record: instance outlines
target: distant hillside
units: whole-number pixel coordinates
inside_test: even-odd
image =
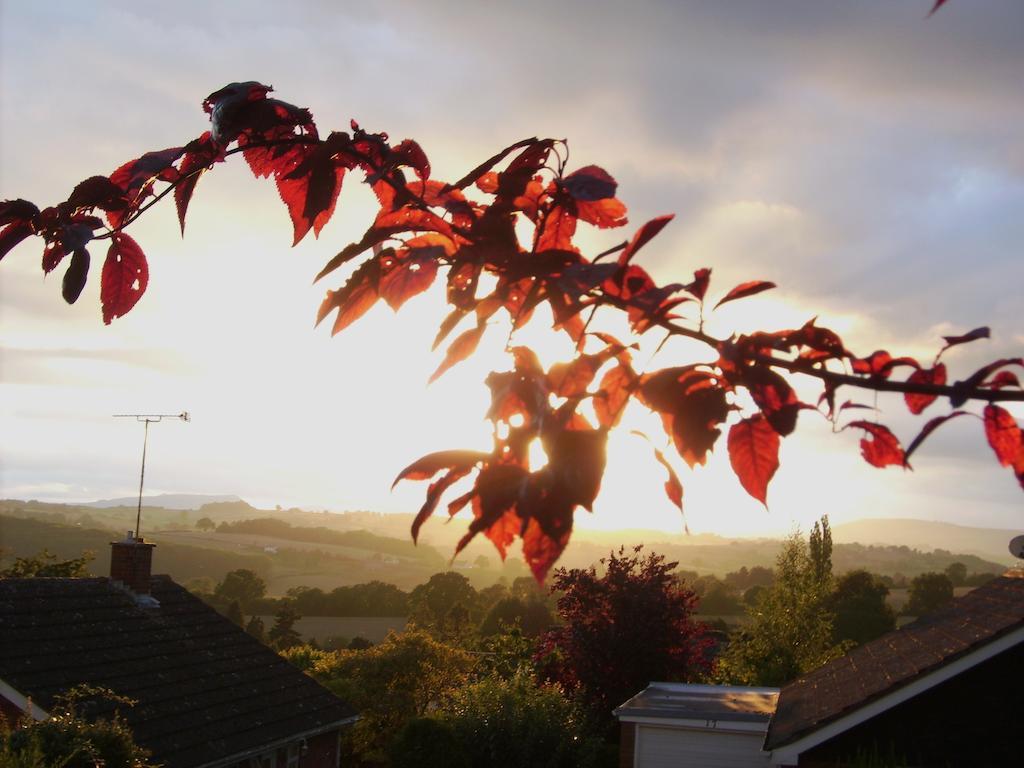
[[[1020,535],[1024,530],[979,528],[940,522],[906,519],[868,518],[838,525],[832,528],[833,540],[837,543],[854,543],[912,547],[923,551],[936,550],[973,554],[1008,566],[1017,562],[1008,550],[1009,541],[1015,536]]]
[[[104,576],[109,575],[111,533],[107,531],[33,519],[0,515],[0,541],[4,545],[0,557],[0,567],[6,567],[16,557],[27,557],[46,549],[64,559],[76,557],[88,550],[96,556],[89,566],[91,575]],[[248,554],[214,550],[172,543],[161,543],[154,559],[154,573],[170,574],[179,583],[204,577],[218,583],[228,571],[243,568],[251,569],[266,578],[271,572],[271,561],[267,556],[260,554]]]
[[[166,509],[183,510],[197,510],[205,504],[243,501],[240,497],[233,495],[172,494],[160,494],[151,496],[143,496],[143,506],[161,507]],[[101,500],[75,505],[94,508],[108,508],[124,506],[137,507],[138,497],[123,497],[114,499]]]

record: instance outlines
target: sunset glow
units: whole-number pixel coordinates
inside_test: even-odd
[[[209,127],[198,102],[225,83],[255,78],[273,84],[280,99],[310,108],[323,128],[345,128],[352,116],[371,130],[419,140],[439,179],[456,179],[496,150],[527,135],[568,136],[573,168],[596,162],[616,176],[631,221],[624,230],[581,229],[577,244],[590,256],[629,237],[643,221],[674,211],[677,217],[638,259],[660,282],[688,282],[697,267],[713,267],[704,328],[714,335],[799,327],[815,316],[863,355],[880,348],[929,360],[945,335],[989,324],[993,340],[949,353],[948,364],[965,377],[976,363],[1021,354],[1024,341],[1019,295],[1024,273],[1024,138],[1019,76],[1024,69],[1024,8],[1012,0],[957,4],[925,21],[926,3],[880,1],[800,10],[757,2],[547,6],[527,2],[484,10],[444,3],[430,13],[412,2],[377,8],[300,2],[294,18],[277,25],[260,2],[240,7],[191,3],[176,11],[130,3],[0,2],[0,197],[56,202],[80,179],[109,171],[147,150],[180,144]],[[415,513],[426,485],[407,481],[388,492],[397,472],[420,455],[443,449],[491,450],[486,374],[510,368],[512,346],[530,346],[545,366],[572,357],[573,345],[544,310],[513,336],[502,312],[491,321],[476,354],[428,385],[445,352],[430,348],[445,313],[443,279],[395,313],[381,302],[338,336],[313,320],[324,293],[342,286],[351,268],[312,284],[312,277],[343,245],[359,239],[378,207],[356,171],[347,176],[335,216],[320,235],[291,248],[291,224],[272,184],[254,180],[240,158],[231,158],[199,183],[183,239],[172,205],[158,206],[130,229],[150,257],[151,287],[132,313],[103,326],[96,279],[73,307],[60,300],[62,270],[42,278],[37,243],[19,245],[0,266],[0,497],[80,502],[135,493],[141,433],[114,413],[191,411],[191,424],[162,424],[151,433],[147,492],[235,493],[257,506]],[[578,526],[682,531],[684,520],[662,490],[667,476],[652,448],[666,451],[684,486],[685,522],[693,532],[779,536],[828,512],[836,523],[868,516],[915,517],[994,527],[1020,526],[1021,496],[1013,477],[995,463],[976,419],[954,421],[915,457],[915,471],[869,468],[858,455],[859,434],[839,434],[815,411],[801,412],[799,433],[785,440],[766,510],[738,486],[722,439],[704,466],[690,470],[673,450],[657,417],[631,405],[608,444],[608,470],[593,512],[577,511]],[[633,353],[637,371],[708,360],[708,348],[651,333]],[[841,392],[881,412],[907,442],[917,429],[894,398]],[[710,311],[730,287],[752,278],[774,281],[778,289]],[[796,393],[814,403],[821,386],[795,377]],[[530,454],[533,469],[548,460],[538,443]],[[696,318],[692,302],[678,308],[684,318]]]

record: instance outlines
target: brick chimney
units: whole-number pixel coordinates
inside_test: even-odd
[[[152,554],[155,544],[146,543],[140,538],[135,537],[133,531],[128,531],[124,541],[111,542],[111,556],[110,579],[121,584],[136,596],[148,596],[150,592],[150,585],[152,561]]]

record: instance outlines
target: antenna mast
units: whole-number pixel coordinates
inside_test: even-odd
[[[190,422],[190,415],[186,410],[178,414],[114,414],[113,418],[133,418],[138,422],[144,423],[144,441],[142,455],[137,512],[136,527],[134,533],[135,541],[143,541],[140,534],[141,520],[141,512],[146,456],[146,451],[148,440],[148,428],[150,424],[160,422],[164,419],[178,419],[186,422]]]

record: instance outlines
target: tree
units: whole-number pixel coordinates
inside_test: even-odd
[[[225,615],[232,622],[239,626],[244,626],[245,624],[244,616],[238,600],[233,600],[227,608]]]
[[[204,531],[216,530],[216,525],[210,517],[202,517],[196,521],[195,526],[198,529]]]
[[[131,732],[116,710],[111,718],[85,718],[81,712],[81,704],[90,701],[113,706],[131,706],[135,703],[106,689],[82,685],[57,696],[48,720],[37,721],[26,715],[13,730],[0,716],[0,764],[8,768],[106,768],[157,768],[148,761],[149,753],[135,743]]]
[[[694,593],[678,584],[671,574],[677,563],[666,563],[664,557],[651,552],[641,557],[641,546],[627,552],[621,548],[600,562],[606,567],[602,576],[594,569],[558,569],[554,575],[552,589],[561,593],[557,603],[557,613],[564,625],[548,632],[540,641],[536,659],[543,679],[557,683],[582,700],[594,719],[612,729],[611,710],[654,681],[693,681],[705,675],[712,667],[707,652],[710,644],[703,625],[693,619],[696,600]]]
[[[838,579],[830,601],[830,608],[834,616],[833,641],[838,644],[846,640],[858,645],[874,639],[894,629],[896,625],[895,612],[885,601],[890,591],[881,580],[866,570],[858,569],[847,573]]]
[[[966,585],[967,579],[967,568],[964,563],[957,561],[949,565],[945,570],[945,574],[950,580],[954,587]]]
[[[8,568],[0,571],[0,578],[52,577],[75,578],[88,576],[88,565],[96,556],[90,551],[86,551],[79,557],[66,560],[58,560],[56,555],[44,549],[35,555],[27,558],[16,558],[14,564]]]
[[[550,627],[553,622],[553,617],[545,604],[539,600],[533,599],[525,601],[512,597],[508,597],[501,600],[493,606],[484,619],[480,626],[480,634],[486,637],[499,633],[503,625],[512,626],[519,626],[527,637],[536,637]]]
[[[903,612],[908,615],[920,617],[936,611],[951,602],[954,596],[953,585],[949,577],[944,573],[931,572],[922,574],[912,579],[909,590],[909,598]]]
[[[275,622],[267,634],[267,639],[272,646],[280,650],[285,650],[302,644],[301,634],[293,627],[301,617],[290,602],[285,602],[275,615]]]
[[[253,615],[245,627],[245,631],[250,635],[262,642],[265,642],[265,626],[263,621],[259,616]]]
[[[390,765],[394,768],[470,768],[470,764],[461,744],[452,727],[445,721],[432,717],[422,717],[410,720],[397,734],[389,749]]]
[[[247,610],[250,603],[264,596],[266,592],[266,582],[253,571],[248,569],[237,569],[226,574],[224,578],[216,587],[214,593],[216,597],[229,601],[237,601],[243,610]]]
[[[574,768],[594,765],[600,750],[600,741],[589,733],[585,713],[556,686],[538,685],[531,675],[521,672],[508,679],[492,676],[455,690],[443,710],[443,718],[451,727],[472,768],[490,768],[494,766],[529,766],[539,768]]]
[[[822,524],[816,527],[818,534],[814,551],[797,532],[785,542],[776,562],[774,583],[762,595],[755,606],[748,608],[751,621],[730,643],[718,660],[718,674],[723,681],[748,685],[779,686],[841,655],[846,647],[833,641],[833,615],[830,609],[831,571],[823,569],[831,564],[831,544],[826,521]]]
[[[946,337],[932,360],[850,351],[837,333],[811,320],[797,328],[714,336],[705,331],[705,316],[720,306],[776,287],[767,280],[747,280],[714,297],[710,292],[711,269],[702,268],[674,283],[659,285],[635,257],[673,218],[662,215],[643,224],[631,238],[588,258],[573,241],[580,221],[605,230],[628,224],[614,177],[595,164],[569,171],[566,141],[531,138],[512,144],[450,184],[432,178],[429,159],[415,140],[392,144],[385,133],[369,133],[353,122],[350,132],[331,132],[323,138],[309,111],[269,97],[269,85],[230,83],[202,101],[211,129],[184,145],[144,154],[105,176],[92,176],[76,186],[65,202],[42,209],[22,198],[0,202],[0,257],[32,235],[44,239],[43,270],[50,273],[67,259],[61,294],[68,303],[77,301],[89,276],[89,243],[109,241],[101,276],[102,318],[108,323],[132,310],[148,288],[148,262],[141,247],[125,230],[160,200],[173,195],[182,227],[199,177],[232,155],[242,154],[256,177],[273,178],[292,221],[296,243],[311,230],[317,235],[332,216],[346,172],[360,170],[381,207],[365,234],[333,257],[317,275],[322,280],[347,264],[355,266],[346,282],[328,293],[318,312],[318,322],[333,316],[333,333],[343,331],[381,298],[395,310],[444,275],[451,312],[439,329],[437,345],[461,327],[433,379],[475,352],[488,330],[504,322],[511,369],[488,376],[495,440],[490,451],[449,450],[428,454],[401,471],[396,480],[431,481],[412,528],[413,539],[453,485],[471,476],[472,489],[448,503],[449,513],[469,506],[474,517],[455,554],[483,532],[503,556],[514,539],[522,538],[523,557],[541,581],[569,542],[576,507],[591,509],[601,486],[608,433],[619,424],[627,405],[658,416],[679,460],[693,468],[704,463],[726,427],[728,455],[741,487],[763,504],[778,465],[780,440],[794,432],[802,411],[830,421],[837,433],[855,429],[864,459],[874,467],[909,467],[913,453],[941,424],[965,414],[968,401],[979,402],[984,431],[997,459],[1024,487],[1024,438],[1015,417],[998,403],[1024,400],[1016,372],[1022,358],[999,358],[954,382],[943,357],[949,349],[990,336],[987,326]],[[942,397],[952,409],[927,421],[906,447],[881,422],[850,418],[851,399],[836,406],[837,390],[901,393],[907,409],[916,417]],[[575,344],[575,359],[544,369],[531,349],[513,343],[540,307]],[[632,349],[651,332],[704,348],[705,355],[644,372],[636,370]],[[682,485],[672,462],[658,449],[652,457],[665,468],[667,496],[682,509]],[[795,374],[821,382],[817,407],[801,400],[787,377]],[[539,440],[549,460],[541,467],[530,465],[530,447]],[[628,322],[628,332],[611,335],[609,318]]]
[[[408,602],[411,620],[421,627],[428,628],[445,635],[458,635],[467,628],[470,616],[478,617],[478,594],[465,576],[453,571],[433,574],[427,583],[416,586],[409,595]]]
[[[392,633],[381,643],[362,651],[338,651],[327,655],[313,669],[314,676],[357,709],[361,719],[345,736],[352,751],[363,759],[382,759],[399,730],[410,720],[427,715],[452,691],[466,683],[473,665],[473,658],[462,650],[439,642],[422,630],[410,630],[398,635]]]

